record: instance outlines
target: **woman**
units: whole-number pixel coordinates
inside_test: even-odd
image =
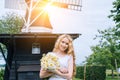
[[[54,47],[53,52],[59,59],[58,62],[59,60],[60,65],[60,69],[51,71],[45,70],[44,71],[41,67],[40,74],[40,78],[43,78],[50,77],[49,80],[71,80],[75,74],[76,70],[75,63],[75,56],[73,46],[72,40],[73,41],[70,35],[65,34],[60,36],[59,36],[56,42]]]

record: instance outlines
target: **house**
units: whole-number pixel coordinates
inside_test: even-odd
[[[20,34],[0,34],[0,42],[5,45],[6,45],[7,51],[7,57],[5,58],[6,66],[5,64],[5,69],[4,80],[43,80],[39,78],[40,64],[40,60],[42,56],[43,53],[46,53],[52,51],[53,48],[56,40],[60,34],[58,34],[52,33],[52,29],[53,29],[49,19],[48,14],[47,14],[41,10],[41,9],[41,7],[45,7],[42,3],[43,3],[46,5],[52,2],[49,2],[49,0],[12,0],[5,0],[5,8],[18,9],[19,9],[19,5],[24,6],[25,5],[28,7],[24,10],[26,10],[26,13],[24,17],[25,21],[25,22],[24,26],[23,26]],[[69,2],[62,2],[62,3],[57,0],[53,3],[53,4],[60,7],[69,9],[81,11],[81,4],[78,2],[82,0],[78,0],[72,1],[74,0],[63,0]],[[72,36],[73,39],[76,39],[81,34],[71,34],[67,33]],[[40,7],[38,5],[39,2],[40,4]],[[74,1],[74,4],[71,4],[71,2],[73,3]],[[73,6],[74,7],[69,7],[69,6]],[[2,54],[4,55],[3,51]],[[36,6],[35,8],[33,7]],[[31,2],[33,1],[33,3]],[[21,7],[23,8],[25,7]],[[40,10],[38,10],[39,8]],[[19,4],[20,3],[22,4]],[[23,4],[24,2],[24,5]],[[12,4],[14,5],[11,5]],[[42,15],[39,15],[40,14]]]
[[[62,34],[41,33],[22,33],[20,34],[0,34],[0,42],[5,45],[6,45],[7,51],[7,57],[5,59],[6,63],[5,68],[4,80],[43,80],[39,78],[40,63],[40,59],[41,59],[43,53],[51,52],[53,48],[55,42],[58,36]],[[75,39],[80,35],[78,34],[70,34],[74,40]],[[35,52],[37,51],[31,51],[36,47],[34,47],[35,45],[36,43],[38,53]]]

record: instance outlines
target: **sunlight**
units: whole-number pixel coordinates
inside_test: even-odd
[[[51,4],[54,2],[49,2],[44,8],[43,10],[46,12],[48,12],[48,14],[52,12],[54,12],[53,7],[55,7]]]

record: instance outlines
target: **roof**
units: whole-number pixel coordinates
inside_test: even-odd
[[[49,33],[21,33],[19,34],[0,34],[0,38],[2,39],[3,38],[56,38],[63,33],[59,34],[55,34]],[[71,34],[67,33],[72,36],[73,39],[76,39],[78,37],[80,37],[78,36],[82,34]]]

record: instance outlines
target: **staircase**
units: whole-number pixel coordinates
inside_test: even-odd
[[[38,61],[15,61],[17,62],[13,61],[12,60],[12,65],[10,71],[10,75],[9,80],[42,80],[39,78],[40,64],[38,64]],[[14,65],[17,64],[17,66]]]

